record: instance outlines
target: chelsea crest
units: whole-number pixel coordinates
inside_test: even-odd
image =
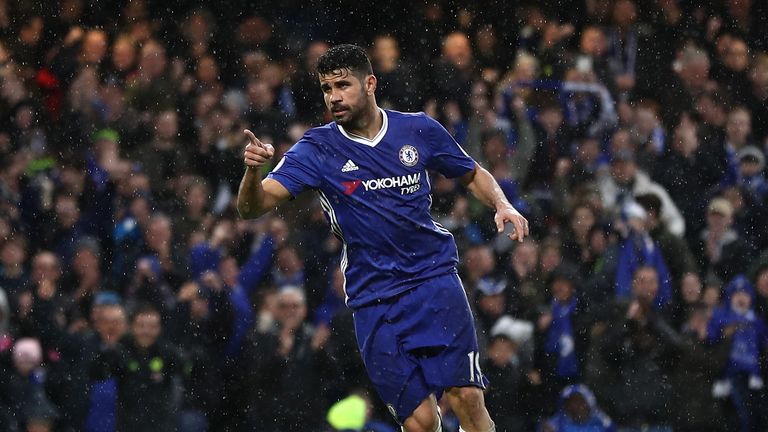
[[[402,164],[409,167],[416,165],[419,157],[417,149],[411,145],[404,145],[399,152],[399,158]]]

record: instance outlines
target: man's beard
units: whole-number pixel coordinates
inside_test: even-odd
[[[353,107],[349,105],[343,104],[331,107],[331,112],[336,123],[343,127],[352,128],[359,124],[359,121],[365,109],[366,104],[365,93],[363,92],[360,99],[359,98],[360,105],[356,107]],[[333,110],[343,110],[345,111],[340,118]]]
[[[356,123],[359,117],[359,113],[357,111],[353,111],[351,107],[345,106],[344,107],[345,110],[341,116],[337,116],[332,110],[333,117],[337,124],[346,127],[352,125]]]

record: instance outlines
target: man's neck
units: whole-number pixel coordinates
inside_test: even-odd
[[[373,103],[367,110],[365,114],[361,117],[357,125],[351,125],[344,128],[348,133],[368,139],[373,139],[379,132],[383,126],[383,117],[377,105]]]

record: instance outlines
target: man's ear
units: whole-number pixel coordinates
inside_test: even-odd
[[[375,92],[377,85],[377,79],[374,74],[373,76],[372,74],[367,76],[365,81],[366,85],[366,93],[369,95],[373,95]]]

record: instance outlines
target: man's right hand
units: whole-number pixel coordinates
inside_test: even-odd
[[[247,167],[252,168],[257,168],[262,166],[274,156],[274,147],[270,144],[262,143],[251,131],[246,129],[244,132],[250,142],[245,146],[244,157],[244,162]]]

